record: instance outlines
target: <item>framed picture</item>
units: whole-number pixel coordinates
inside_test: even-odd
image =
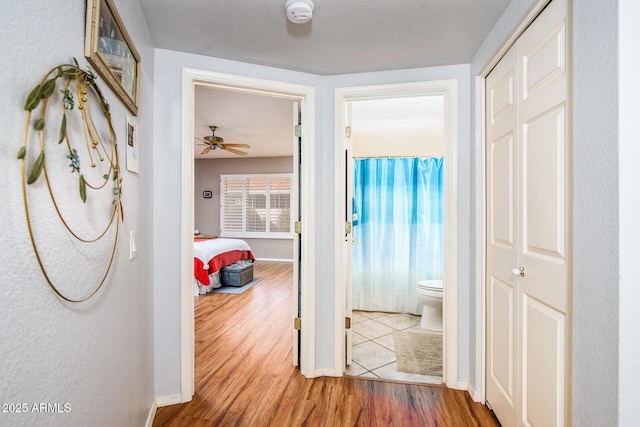
[[[139,173],[139,162],[138,158],[139,150],[138,141],[137,124],[135,120],[131,117],[127,115],[127,123],[126,127],[127,131],[126,160],[126,167],[130,172]]]
[[[140,57],[125,28],[112,0],[87,0],[86,28],[85,39],[85,56],[94,68],[129,109],[133,115],[137,116],[138,110]]]
[[[212,192],[207,190],[205,191],[203,191],[203,198],[212,198]]]

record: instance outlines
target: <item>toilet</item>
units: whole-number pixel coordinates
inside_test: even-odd
[[[422,280],[417,282],[416,293],[418,299],[423,305],[423,309],[420,327],[424,329],[435,331],[442,331],[442,310],[443,288],[443,280]]]

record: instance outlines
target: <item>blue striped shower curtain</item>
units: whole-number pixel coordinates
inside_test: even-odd
[[[354,214],[358,220],[353,229],[352,276],[352,309],[361,310],[421,314],[421,307],[416,297],[416,284],[419,279],[443,279],[443,158],[369,158],[354,160]]]

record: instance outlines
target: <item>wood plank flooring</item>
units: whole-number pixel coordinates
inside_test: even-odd
[[[263,277],[263,281],[241,295],[211,294],[197,298],[195,308],[195,381],[196,393],[191,402],[159,408],[153,426],[285,426],[289,427],[308,426],[499,426],[491,412],[483,405],[473,402],[466,392],[435,386],[396,383],[348,377],[339,378],[325,377],[307,380],[292,364],[292,264],[257,261],[255,265],[254,277]]]

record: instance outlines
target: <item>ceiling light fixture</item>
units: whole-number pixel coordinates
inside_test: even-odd
[[[314,3],[310,0],[287,0],[285,6],[287,17],[290,21],[294,23],[299,24],[305,23],[311,20],[314,7]]]

